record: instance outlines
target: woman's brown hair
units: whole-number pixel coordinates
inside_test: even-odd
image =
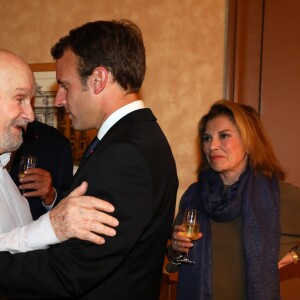
[[[235,103],[230,101],[222,100],[212,105],[208,113],[202,117],[199,123],[198,130],[200,141],[200,160],[199,171],[208,166],[203,150],[203,143],[202,139],[206,126],[207,122],[219,116],[227,116],[236,126],[240,133],[242,141],[249,156],[249,162],[255,173],[261,173],[269,177],[277,177],[278,179],[285,180],[286,175],[276,157],[270,142],[264,129],[259,116],[255,109],[247,105]]]

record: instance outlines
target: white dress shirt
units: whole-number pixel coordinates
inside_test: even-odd
[[[52,228],[49,218],[49,213],[45,214],[35,221],[32,221],[29,205],[27,199],[23,197],[7,171],[4,167],[10,161],[10,153],[5,153],[0,156],[0,251],[10,251],[11,253],[22,252],[38,249],[47,248],[48,246],[59,242]]]

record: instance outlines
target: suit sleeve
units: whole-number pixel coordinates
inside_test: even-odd
[[[41,250],[12,255],[6,252],[0,253],[0,295],[22,298],[61,297],[67,297],[79,295],[88,291],[97,285],[101,285],[102,281],[120,268],[126,269],[130,267],[125,259],[132,250],[151,219],[152,208],[151,204],[153,184],[150,169],[146,160],[141,151],[134,145],[130,143],[115,143],[107,148],[98,155],[96,151],[91,158],[83,167],[75,179],[79,185],[83,179],[88,181],[89,185],[88,194],[102,198],[112,203],[115,207],[114,215],[118,218],[120,224],[117,229],[117,236],[110,238],[106,238],[106,243],[100,246],[75,239],[53,246],[46,250]]]

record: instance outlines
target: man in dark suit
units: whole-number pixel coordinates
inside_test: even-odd
[[[88,182],[87,194],[105,199],[114,205],[115,209],[114,215],[120,223],[115,237],[106,239],[106,243],[101,246],[74,239],[64,242],[49,249],[19,254],[0,253],[0,295],[12,296],[20,298],[41,297],[114,300],[136,299],[153,300],[159,298],[159,291],[165,248],[172,224],[178,184],[175,162],[169,144],[150,109],[145,108],[138,95],[145,73],[145,51],[141,33],[137,26],[129,21],[100,21],[89,23],[71,31],[52,48],[52,54],[56,62],[57,80],[60,85],[56,98],[56,105],[65,107],[75,129],[84,130],[95,128],[99,130],[97,137],[88,149],[71,184],[70,191],[84,180]]]
[[[28,200],[33,220],[37,219],[43,214],[47,212],[45,205],[49,207],[52,206],[54,201],[56,205],[63,197],[63,193],[69,188],[73,175],[73,164],[71,147],[68,139],[54,127],[35,120],[27,125],[26,131],[23,135],[23,143],[20,148],[16,151],[10,170],[10,174],[17,186],[26,193],[24,195]],[[33,155],[37,157],[36,168],[29,169],[26,175],[20,178],[18,177],[20,160],[22,155]]]

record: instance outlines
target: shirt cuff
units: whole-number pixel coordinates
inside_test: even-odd
[[[57,199],[57,192],[55,188],[53,186],[53,188],[55,192],[55,197],[51,205],[48,205],[50,206],[44,204],[44,201],[42,201],[42,203],[45,209],[49,212],[53,207]]]
[[[42,215],[39,219],[27,225],[26,230],[25,237],[27,241],[27,243],[28,251],[32,250],[49,248],[49,246],[60,242],[56,236],[51,225],[51,223],[49,217],[49,213],[45,213],[47,214]]]

